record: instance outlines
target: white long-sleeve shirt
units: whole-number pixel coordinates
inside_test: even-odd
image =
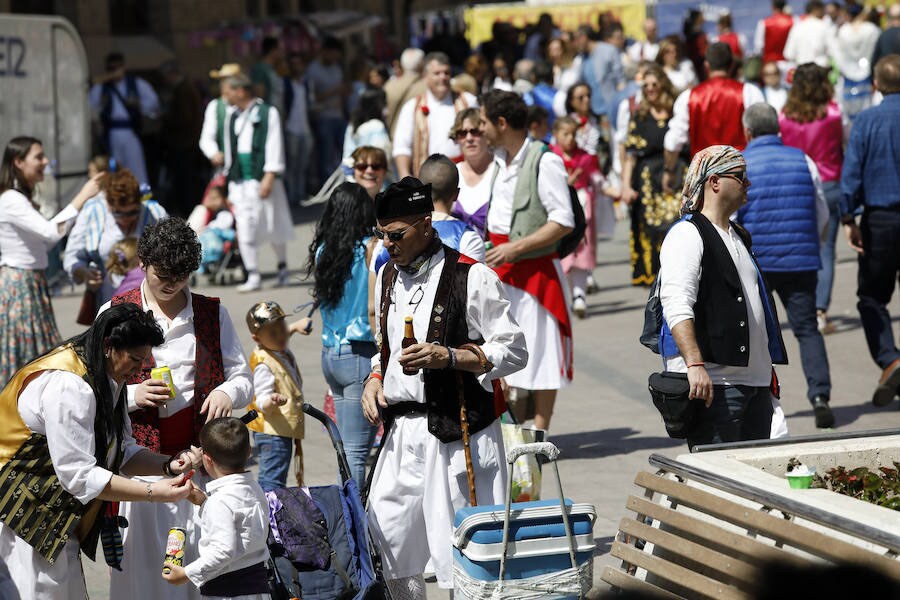
[[[269,110],[268,117],[268,129],[265,144],[265,159],[262,172],[279,174],[284,173],[285,163],[281,118],[276,108],[272,106]],[[248,154],[252,152],[254,125],[259,119],[259,107],[260,103],[257,99],[243,111],[239,110],[235,119],[234,129],[237,134],[237,154]],[[226,123],[225,144],[225,161],[226,169],[229,169],[236,159],[234,155],[235,150],[231,147],[229,129]]]
[[[65,235],[74,223],[79,212],[70,204],[50,220],[46,219],[31,203],[25,195],[15,190],[8,190],[0,194],[0,265],[23,269],[40,270],[48,267],[48,250]],[[61,232],[58,225],[65,224]]]
[[[204,113],[204,118],[199,141],[199,146],[204,155],[211,160],[216,153],[221,152],[224,154],[225,149],[219,147],[216,137],[218,128],[217,117],[217,107],[218,99],[214,99],[208,103]],[[227,136],[227,126],[230,120],[234,107],[226,103],[225,120],[223,126],[223,130]]]
[[[690,121],[689,110],[689,101],[692,90],[686,90],[676,98],[673,108],[673,115],[669,122],[669,128],[664,139],[664,147],[666,151],[679,152],[689,140]],[[745,109],[756,103],[764,103],[765,99],[759,88],[753,84],[743,83],[743,104]]]
[[[506,160],[507,152],[499,147],[495,152],[494,162],[497,170],[497,175],[493,186],[491,202],[487,218],[487,227],[489,231],[500,234],[508,234],[511,226],[515,188],[519,174],[530,140],[526,139],[508,166]],[[562,158],[552,152],[546,152],[541,156],[538,172],[538,195],[547,212],[548,221],[553,221],[565,227],[574,227],[574,220],[568,188],[568,179]],[[529,172],[521,176],[533,176]]]
[[[54,470],[63,488],[82,503],[86,504],[97,497],[109,482],[113,474],[108,468],[115,454],[115,447],[110,445],[106,465],[98,465],[95,456],[95,443],[94,420],[96,413],[96,397],[89,384],[76,374],[58,370],[49,370],[41,373],[31,380],[21,393],[18,402],[19,415],[32,432],[46,435],[49,450]],[[144,448],[137,445],[132,437],[130,419],[126,419],[124,435],[122,443],[123,465]],[[122,388],[111,379],[107,379],[114,399],[118,399]]]
[[[164,344],[151,349],[156,365],[165,365],[171,369],[176,395],[158,409],[160,418],[169,417],[194,404],[194,386],[196,375],[196,340],[193,321],[194,316],[190,291],[186,287],[183,292],[187,298],[185,308],[170,322],[163,314],[155,314],[155,319],[164,332]],[[219,317],[221,347],[225,379],[215,390],[223,392],[231,399],[233,408],[243,408],[251,401],[253,390],[249,367],[235,329],[226,308],[220,304]],[[127,393],[130,410],[136,410],[134,396],[137,385],[129,385]],[[146,281],[141,284],[142,306],[147,310]],[[100,313],[109,308],[108,302],[100,308]]]
[[[440,153],[452,158],[459,156],[461,152],[455,141],[448,138],[456,116],[456,110],[454,106],[452,94],[448,94],[440,101],[433,96],[430,91],[426,91],[425,105],[429,111],[426,118],[428,126],[428,155]],[[394,134],[393,145],[393,156],[412,156],[415,124],[414,111],[418,99],[414,97],[404,103],[397,117]],[[468,108],[478,108],[477,99],[471,94],[463,93]]]
[[[814,62],[820,66],[827,67],[835,33],[833,25],[823,19],[821,19],[808,15],[795,22],[788,35],[783,52],[785,59],[797,65]]]
[[[275,392],[276,380],[274,374],[268,365],[262,362],[257,364],[252,373],[254,394],[256,406],[264,412],[274,407],[272,396]],[[302,390],[302,380],[293,354],[289,349],[284,352],[270,351],[278,357],[297,386]],[[300,398],[289,398],[289,401],[300,401]]]
[[[757,270],[748,251],[732,226],[726,231],[713,224],[730,254],[738,273],[747,307],[747,324],[749,335],[749,355],[747,367],[722,366],[705,359],[705,366],[714,385],[742,385],[762,387],[770,384],[772,363],[769,354],[765,315],[760,294]],[[704,246],[696,226],[687,222],[678,222],[668,231],[660,251],[660,297],[664,317],[670,329],[687,320],[694,319],[694,306],[698,295]],[[679,355],[664,358],[665,370],[683,372],[687,370],[683,357]]]
[[[516,372],[526,365],[528,358],[524,335],[510,313],[510,305],[499,279],[494,271],[480,262],[470,266],[467,283],[466,319],[469,337],[473,339],[480,337],[486,341],[480,347],[494,368],[478,378],[485,390],[492,390],[492,381]],[[376,340],[380,334],[387,337],[391,351],[383,381],[385,397],[389,404],[406,401],[425,402],[424,380],[420,375],[410,376],[404,374],[398,360],[404,335],[404,318],[412,315],[414,331],[420,342],[424,342],[425,334],[429,327],[434,300],[444,262],[444,251],[440,250],[432,258],[429,266],[424,267],[414,276],[399,269],[391,293],[392,301],[388,316],[388,330],[382,334],[380,319],[376,319]],[[381,298],[382,278],[380,272],[376,281],[375,298]],[[380,364],[380,354],[372,357],[373,368]]]
[[[269,552],[266,543],[269,528],[268,505],[264,492],[250,472],[223,476],[208,483],[205,490],[209,496],[200,509],[201,530],[197,558],[185,566],[185,574],[192,583],[198,587],[221,575],[249,567],[268,560]]]

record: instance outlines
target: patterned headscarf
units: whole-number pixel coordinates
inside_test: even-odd
[[[729,145],[714,145],[700,150],[693,158],[686,174],[682,194],[682,202],[681,211],[682,215],[702,207],[704,184],[710,175],[726,173],[745,168],[746,163],[740,151]]]

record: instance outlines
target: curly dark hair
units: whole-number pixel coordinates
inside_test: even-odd
[[[309,255],[307,263],[307,276],[315,275],[313,295],[316,300],[325,305],[335,305],[343,298],[345,284],[350,277],[355,250],[371,236],[375,221],[374,203],[364,188],[355,183],[345,182],[337,187],[326,204],[323,214],[316,227],[315,235],[309,247]]]
[[[145,268],[153,266],[161,277],[177,280],[185,279],[200,266],[201,256],[201,246],[196,234],[183,219],[176,217],[169,217],[146,227],[138,242],[138,256]]]
[[[807,63],[798,66],[794,73],[792,85],[783,112],[785,116],[800,123],[807,123],[820,119],[825,116],[828,104],[831,100],[834,90],[828,76],[829,70],[814,63]]]
[[[70,346],[85,364],[96,399],[95,426],[96,438],[95,449],[98,464],[106,464],[106,455],[111,435],[120,441],[124,434],[125,423],[128,418],[126,403],[117,403],[108,384],[105,355],[107,347],[118,350],[125,350],[142,346],[160,346],[164,341],[164,335],[152,314],[131,303],[124,303],[112,306],[98,315],[93,323],[87,330],[63,343]]]

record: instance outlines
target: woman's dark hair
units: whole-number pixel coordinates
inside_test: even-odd
[[[138,256],[145,268],[153,266],[159,276],[175,280],[184,280],[201,265],[201,247],[196,234],[185,221],[177,217],[169,217],[146,227],[138,243]]]
[[[823,118],[827,110],[827,106],[833,95],[833,88],[828,77],[829,70],[814,63],[806,63],[797,67],[794,73],[792,85],[785,105],[782,111],[786,117],[800,123],[807,123]]]
[[[384,111],[386,104],[386,96],[384,90],[373,88],[367,88],[359,95],[357,105],[353,112],[351,120],[354,133],[365,122],[375,119],[383,121]]]
[[[659,85],[660,91],[659,105],[667,112],[671,115],[677,94],[676,90],[662,67],[651,62],[644,74],[644,78],[651,76],[656,78]],[[635,112],[643,119],[646,118],[651,114],[651,105],[644,94]]]
[[[592,92],[590,87],[586,82],[579,81],[570,87],[566,95],[565,106],[566,113],[569,114],[576,112],[572,103],[574,96],[575,92],[578,88],[583,87],[587,88],[588,92]]]
[[[332,194],[327,202],[322,216],[317,225],[314,238],[309,247],[309,257],[307,263],[307,276],[314,274],[315,280],[313,295],[316,300],[325,305],[335,305],[343,298],[345,282],[350,278],[354,252],[372,233],[375,222],[374,203],[364,188],[355,183],[346,182],[339,185]],[[321,252],[317,259],[316,254],[321,246]]]
[[[0,193],[13,189],[19,191],[31,201],[33,194],[33,190],[25,180],[23,175],[13,162],[17,159],[21,161],[25,159],[33,145],[43,143],[39,140],[29,136],[18,136],[10,140],[6,145],[0,167]]]
[[[112,306],[98,315],[92,325],[84,332],[63,343],[72,347],[84,363],[97,401],[94,427],[97,437],[95,441],[95,454],[99,464],[106,464],[106,456],[112,436],[121,441],[127,417],[127,407],[124,402],[119,406],[110,388],[106,367],[106,349],[125,350],[142,346],[160,346],[164,341],[164,334],[152,315],[131,302]]]

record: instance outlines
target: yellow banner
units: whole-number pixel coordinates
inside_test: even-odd
[[[464,17],[466,24],[466,37],[473,48],[492,38],[491,29],[494,22],[499,21],[512,23],[516,28],[522,28],[530,24],[536,24],[540,15],[545,12],[551,15],[556,26],[565,31],[572,31],[585,24],[597,28],[599,15],[608,11],[612,12],[622,23],[625,35],[637,39],[644,39],[642,25],[646,15],[646,5],[644,0],[612,0],[593,3],[531,6],[523,4],[490,5],[476,6],[465,10]]]

